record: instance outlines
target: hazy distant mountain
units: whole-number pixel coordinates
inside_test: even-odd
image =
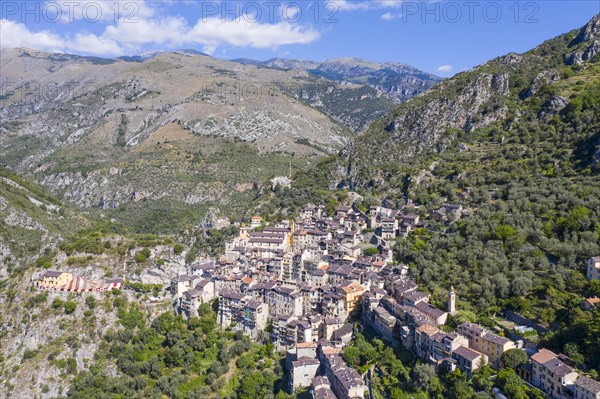
[[[402,102],[429,88],[442,79],[439,77],[422,71],[409,65],[389,62],[385,63],[378,63],[356,58],[341,58],[320,62],[291,59],[274,58],[263,62],[249,59],[237,59],[232,61],[241,63],[280,69],[301,70],[334,81],[342,83],[350,83],[369,86],[373,88],[395,102]]]

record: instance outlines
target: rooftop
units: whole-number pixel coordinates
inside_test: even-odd
[[[575,383],[576,386],[581,387],[595,395],[597,395],[600,391],[600,382],[594,380],[584,376],[582,376],[576,380]]]
[[[460,346],[453,352],[458,356],[463,357],[471,362],[475,361],[480,355],[481,357],[481,353],[464,346]]]

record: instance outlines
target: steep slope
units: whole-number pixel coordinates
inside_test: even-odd
[[[352,154],[351,173],[356,184],[364,184],[369,174],[389,163],[411,164],[417,154],[441,153],[464,142],[465,136],[470,137],[488,127],[497,126],[507,139],[520,133],[517,127],[519,123],[532,120],[548,124],[552,118],[565,115],[563,111],[571,100],[598,81],[597,54],[599,48],[598,15],[586,27],[555,38],[524,54],[510,54],[491,61],[468,72],[462,73],[437,85],[429,91],[401,105],[387,116],[372,124],[369,129],[356,140]],[[570,136],[571,145],[580,137]]]
[[[7,277],[13,272],[35,263],[39,265],[46,264],[49,260],[48,255],[54,252],[59,244],[67,234],[89,225],[89,221],[72,209],[59,201],[40,187],[28,182],[6,169],[0,167],[0,280]]]
[[[156,54],[140,63],[44,53],[22,49],[3,49],[0,62],[5,90],[0,102],[1,131],[0,152],[3,164],[32,176],[63,199],[82,208],[121,209],[110,214],[121,221],[131,222],[146,231],[152,230],[159,219],[176,229],[177,219],[184,218],[189,223],[198,222],[210,204],[241,209],[252,197],[255,183],[306,165],[346,144],[350,131],[318,111],[286,95],[279,87],[295,85],[298,79],[308,77],[306,72],[285,71],[241,65],[186,52]],[[175,214],[175,219],[157,218],[162,214]]]

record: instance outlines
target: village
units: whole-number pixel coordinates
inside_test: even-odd
[[[492,331],[474,323],[463,323],[453,332],[445,326],[449,316],[457,312],[457,292],[452,288],[448,289],[445,309],[430,305],[431,294],[421,290],[410,274],[408,266],[393,263],[392,245],[397,237],[405,237],[424,225],[416,211],[408,207],[398,210],[373,205],[364,212],[354,206],[339,206],[331,216],[327,214],[325,205],[311,205],[304,208],[296,221],[286,220],[267,226],[259,215],[253,216],[249,225],[240,223],[239,236],[225,243],[225,253],[218,259],[207,259],[192,264],[186,273],[172,278],[171,287],[174,310],[188,318],[198,316],[198,306],[218,300],[217,322],[222,328],[240,332],[259,342],[271,342],[277,350],[286,354],[286,369],[289,393],[308,388],[313,399],[364,399],[372,397],[367,379],[343,360],[342,350],[353,338],[356,328],[370,328],[383,340],[411,351],[422,361],[448,371],[458,369],[469,378],[483,363],[500,370],[502,354],[512,349],[524,349],[531,358],[516,371],[524,381],[540,390],[551,399],[600,399],[600,383],[578,373],[569,358],[527,342],[509,339],[500,331]],[[48,271],[35,279],[37,288],[71,292],[105,291],[120,288],[123,280],[90,281],[70,273]],[[460,219],[465,211],[461,205],[445,204],[431,216],[442,223]],[[600,257],[593,257],[588,261],[587,279],[598,279],[600,275]],[[581,306],[594,308],[600,300],[589,298]]]
[[[239,237],[227,242],[224,256],[220,259],[192,265],[187,275],[178,276],[172,284],[177,310],[189,317],[194,316],[199,304],[218,298],[218,323],[224,328],[240,331],[256,340],[270,340],[278,350],[285,351],[290,393],[309,386],[313,399],[361,399],[369,397],[369,388],[360,374],[346,364],[341,355],[343,347],[353,339],[355,317],[360,314],[360,324],[371,327],[381,338],[410,350],[423,361],[450,370],[459,369],[469,377],[484,363],[500,369],[502,354],[511,349],[523,347],[523,341],[513,341],[476,324],[464,323],[451,333],[443,329],[448,317],[456,312],[457,293],[449,289],[446,310],[430,305],[430,294],[422,291],[410,276],[407,265],[394,265],[391,246],[396,237],[404,237],[423,225],[417,213],[408,209],[396,210],[373,205],[364,213],[356,207],[339,206],[333,215],[327,215],[323,205],[305,207],[296,221],[284,221],[265,228],[261,216],[252,217],[250,226],[241,225]],[[579,374],[564,355],[529,346],[530,361],[518,370],[523,379],[552,398],[600,399],[600,383]],[[463,206],[446,203],[431,216],[440,222],[461,219]],[[589,259],[588,278],[598,278],[600,271],[600,256]],[[591,307],[598,301],[588,300]]]

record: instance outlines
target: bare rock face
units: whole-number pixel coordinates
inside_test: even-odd
[[[570,55],[567,59],[568,64],[580,65],[587,61],[590,61],[600,53],[600,15],[597,15],[583,28],[573,42],[572,45],[579,45],[581,48]]]
[[[398,107],[387,116],[375,122],[355,140],[351,156],[347,157],[349,161],[348,174],[349,184],[354,186],[378,184],[377,179],[382,175],[387,179],[399,179],[386,171],[395,163],[403,163],[420,153],[444,152],[449,148],[457,148],[456,139],[464,132],[471,132],[503,122],[507,129],[529,112],[527,98],[539,95],[544,107],[537,117],[556,115],[568,105],[568,100],[558,95],[548,98],[540,92],[545,86],[552,87],[559,78],[555,59],[574,53],[576,59],[587,62],[599,54],[600,26],[600,14],[582,28],[574,41],[571,33],[553,39],[556,46],[545,44],[524,54],[509,54],[491,61],[468,72],[462,73],[440,83],[427,92],[419,95]],[[550,48],[561,48],[560,52],[551,53]]]
[[[544,116],[548,115],[552,116],[558,113],[568,106],[569,103],[568,100],[561,96],[554,96],[544,105],[544,109],[540,112],[540,116]]]
[[[386,134],[383,142],[378,147],[370,147],[378,154],[372,158],[384,160],[396,159],[400,156],[414,154],[424,148],[434,148],[438,151],[444,151],[453,139],[452,133],[448,136],[447,132],[453,129],[470,130],[486,126],[499,120],[505,116],[506,108],[495,108],[481,117],[481,111],[492,99],[506,97],[509,93],[509,77],[508,73],[497,74],[479,73],[475,81],[463,88],[460,92],[453,96],[441,95],[437,96],[431,95],[426,98],[417,98],[405,107],[401,107],[397,112],[384,119],[385,123],[383,130]],[[368,139],[368,135],[364,135],[358,143],[362,143]],[[445,82],[438,87],[443,94],[445,87]],[[398,149],[395,143],[403,143]],[[395,144],[388,146],[389,141]]]

